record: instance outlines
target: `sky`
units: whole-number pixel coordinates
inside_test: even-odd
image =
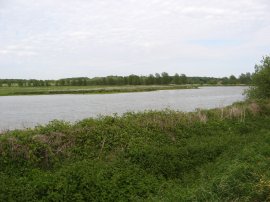
[[[0,78],[49,79],[54,79],[85,76],[89,77],[115,75],[127,75],[131,74],[146,75],[157,72],[163,72],[185,74],[189,76],[213,76],[218,77],[229,76],[233,74],[237,76],[242,73],[254,71],[254,65],[260,62],[263,56],[270,54],[270,0],[237,0],[233,1],[221,0],[70,0],[0,0]]]

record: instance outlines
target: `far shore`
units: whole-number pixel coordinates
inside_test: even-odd
[[[30,95],[44,95],[67,94],[111,94],[120,93],[141,92],[145,92],[163,90],[169,90],[192,89],[198,89],[199,87],[203,87],[207,86],[211,87],[220,86],[247,86],[242,84],[234,85],[199,85],[188,84],[186,85],[134,85],[112,86],[59,86],[37,87],[0,87],[0,96],[7,96]]]

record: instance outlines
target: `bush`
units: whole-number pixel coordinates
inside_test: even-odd
[[[58,121],[54,121],[45,126],[39,126],[34,129],[10,131],[0,135],[0,201],[117,201],[270,201],[270,104],[270,100],[263,100],[259,102],[252,102],[238,103],[222,109],[202,110],[189,113],[177,112],[168,110],[133,113],[128,113],[122,116],[104,117],[97,119],[86,119],[74,124]]]
[[[255,72],[252,77],[252,82],[253,86],[247,91],[247,94],[248,98],[255,99],[261,99],[270,98],[270,56],[264,56],[260,65],[255,65]]]

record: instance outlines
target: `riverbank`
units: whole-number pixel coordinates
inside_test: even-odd
[[[194,89],[198,88],[198,85],[138,85],[134,86],[61,86],[39,87],[0,87],[0,96],[24,95],[40,95],[63,94],[104,94],[114,93],[137,92],[145,92],[161,90],[166,90],[189,89]]]
[[[244,100],[246,98],[241,94],[248,88],[244,87],[204,87],[197,89],[175,90],[164,90],[148,92],[136,93],[99,94],[83,95],[75,94],[77,95],[53,95],[31,96],[4,96],[0,98],[0,109],[1,113],[0,120],[0,130],[13,129],[22,129],[28,127],[33,127],[39,124],[45,124],[54,119],[69,121],[73,122],[76,121],[91,117],[97,117],[101,115],[113,115],[114,113],[121,114],[132,111],[136,112],[148,110],[161,110],[166,108],[188,112],[196,110],[196,108],[201,108],[205,109],[228,106],[235,102]]]
[[[191,113],[187,113],[171,111],[152,111],[141,113],[128,113],[120,117],[105,117],[97,119],[86,119],[74,124],[58,121],[52,122],[46,126],[42,126],[27,130],[16,130],[0,135],[0,201],[72,200],[97,201],[141,200],[152,201],[262,201],[270,200],[270,173],[269,169],[270,163],[270,101],[254,102],[238,103],[226,108],[209,110],[201,110]]]

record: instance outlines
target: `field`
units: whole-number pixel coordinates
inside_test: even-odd
[[[96,94],[113,93],[136,92],[153,91],[160,90],[164,90],[185,89],[198,88],[198,86],[196,85],[143,85],[131,86],[128,85],[124,86],[61,86],[39,87],[0,87],[0,96],[21,95],[32,95],[55,94]]]
[[[238,103],[226,108],[210,110],[200,110],[190,113],[186,113],[171,111],[150,111],[142,113],[128,113],[120,117],[102,117],[98,119],[86,119],[74,124],[58,121],[54,121],[46,126],[39,126],[34,129],[11,131],[0,135],[0,201],[270,201],[270,101],[251,102]]]

